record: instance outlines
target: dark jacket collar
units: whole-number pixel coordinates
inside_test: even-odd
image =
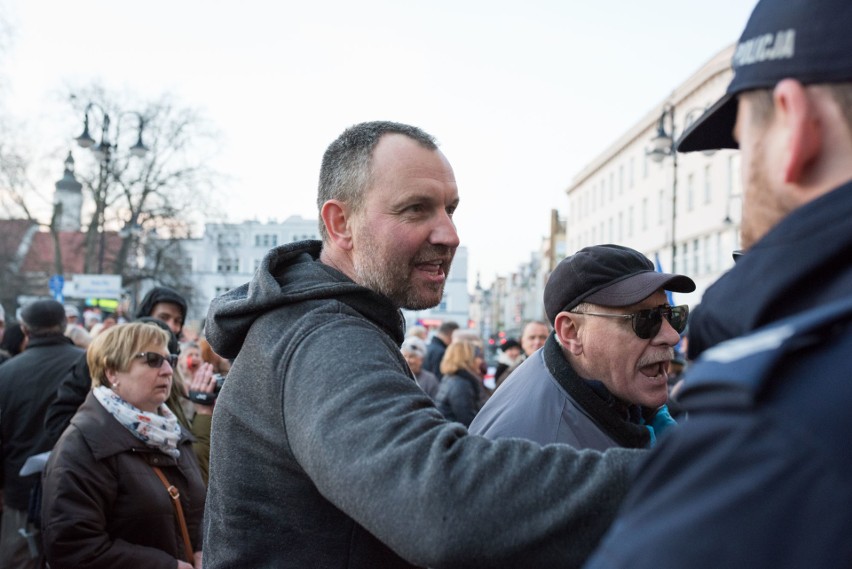
[[[548,370],[564,390],[583,408],[602,430],[624,447],[633,448],[648,448],[650,444],[650,434],[646,427],[637,423],[642,418],[642,410],[639,406],[626,404],[612,395],[600,381],[591,381],[581,378],[565,358],[561,347],[552,333],[548,338],[543,349],[543,357]]]
[[[52,334],[40,337],[31,337],[28,342],[27,349],[44,346],[61,345],[73,345],[73,342],[67,337],[62,334]]]
[[[707,289],[700,304],[689,314],[689,357],[694,360],[705,350],[723,341],[743,335],[761,326],[801,312],[821,303],[836,300],[849,294],[852,276],[840,267],[847,267],[852,256],[852,240],[849,235],[849,220],[852,216],[852,181],[790,213],[738,260],[735,266]]]

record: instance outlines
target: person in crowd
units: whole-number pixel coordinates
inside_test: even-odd
[[[33,525],[29,509],[30,497],[39,475],[19,476],[21,468],[29,457],[51,449],[44,427],[44,416],[49,405],[55,399],[58,382],[84,352],[73,345],[63,333],[66,326],[66,315],[62,304],[54,300],[38,300],[24,306],[21,311],[22,328],[27,338],[27,349],[0,366],[0,487],[3,493],[3,511],[0,526],[0,567],[34,569],[41,566],[41,555],[31,556],[26,533],[38,540],[38,528]]]
[[[192,377],[202,363],[206,363],[202,360],[200,347],[198,342],[183,342],[180,346],[180,356],[178,362],[178,368],[184,377]]]
[[[190,390],[210,393],[215,391],[214,366],[203,366],[190,376],[183,376],[178,370],[172,384],[174,389],[167,403],[185,429],[190,430],[195,438],[193,445],[206,483],[212,415],[212,405],[197,403],[185,406],[186,397]],[[82,354],[77,362],[63,375],[56,392],[56,398],[50,405],[44,418],[44,423],[48,441],[52,447],[70,423],[71,419],[85,399],[93,384],[89,371],[86,355]],[[140,316],[136,321],[154,324],[168,331],[173,337],[168,346],[173,355],[180,354],[180,346],[177,337],[181,330],[177,325],[183,322],[181,317],[168,314],[172,307],[187,309],[185,300],[168,287],[156,287],[146,295],[142,304],[149,306],[152,311],[169,317],[171,324],[149,315]]]
[[[428,338],[428,332],[427,328],[421,325],[413,325],[406,330],[406,338],[413,336],[418,338],[424,342],[426,342]]]
[[[500,386],[517,367],[527,358],[544,346],[550,332],[547,323],[537,320],[533,320],[525,323],[523,327],[520,342],[523,353],[514,366],[510,366],[499,374],[495,374],[495,389]]]
[[[400,307],[419,311],[439,304],[459,239],[452,217],[460,199],[451,166],[430,135],[415,127],[393,122],[369,122],[350,127],[329,146],[322,161],[318,197],[322,241],[300,241],[271,249],[250,282],[213,299],[204,332],[215,352],[235,360],[214,409],[209,486],[205,514],[205,566],[215,569],[227,567],[380,567],[384,569],[423,567],[578,567],[607,528],[626,490],[630,474],[646,453],[638,450],[578,451],[567,445],[542,446],[523,440],[492,441],[469,435],[462,424],[446,421],[428,396],[418,387],[399,349],[405,333]]]
[[[439,390],[440,384],[437,378],[431,373],[425,370],[422,365],[426,354],[427,348],[425,342],[417,336],[412,336],[405,339],[401,346],[401,351],[413,374],[417,383],[429,397],[434,400]]]
[[[185,298],[177,291],[167,286],[156,286],[147,292],[137,308],[136,318],[147,317],[153,317],[167,324],[180,342],[182,338],[182,331],[186,318],[188,306]]]
[[[83,325],[86,330],[90,332],[95,325],[101,323],[103,319],[102,312],[98,309],[93,309],[91,310],[87,310],[83,312]]]
[[[6,328],[5,332],[0,340],[0,364],[23,352],[27,344],[27,337],[20,323],[12,323]]]
[[[168,351],[169,333],[150,323],[138,322],[114,326],[94,340],[86,355],[94,386],[51,453],[43,477],[42,519],[46,557],[51,569],[92,569],[122,567],[197,569],[202,566],[202,523],[205,488],[191,444],[191,437],[165,403],[170,393],[176,356]]]
[[[520,343],[514,338],[508,338],[503,344],[499,346],[500,352],[494,374],[495,379],[501,376],[508,369],[519,364],[522,359],[522,348]]]
[[[81,315],[79,310],[76,305],[70,304],[65,304],[64,307],[66,318],[67,325],[82,326],[82,324],[80,321]]]
[[[690,364],[679,399],[690,418],[653,450],[612,530],[589,565],[593,568],[751,568],[852,567],[852,544],[847,533],[852,525],[849,435],[852,430],[852,391],[848,361],[852,348],[852,239],[849,222],[852,213],[852,33],[852,3],[838,0],[760,0],[753,10],[733,56],[734,73],[725,95],[683,135],[677,149],[684,151],[739,147],[743,182],[742,255],[733,268],[707,290],[690,323]]]
[[[453,333],[459,329],[459,325],[453,321],[446,321],[441,324],[433,336],[427,349],[427,354],[424,363],[424,368],[435,375],[440,381],[442,377],[440,369],[440,365],[447,347],[451,343]]]
[[[665,291],[692,292],[696,284],[687,276],[656,272],[652,261],[636,250],[613,244],[586,247],[562,260],[550,275],[544,290],[545,310],[554,330],[542,349],[527,358],[486,403],[470,427],[470,432],[492,438],[521,437],[545,444],[560,442],[576,447],[603,450],[614,447],[649,448],[660,434],[674,423],[665,407],[668,396],[667,376],[679,335],[686,325],[688,306],[669,306]]]
[[[441,370],[444,375],[438,392],[435,398],[436,405],[447,420],[458,422],[468,427],[479,409],[483,396],[482,376],[480,370],[483,359],[482,348],[469,341],[462,340],[453,342],[448,346],[441,364]]]
[[[74,345],[85,350],[91,342],[92,338],[88,331],[82,326],[78,324],[67,324],[64,334],[71,340]]]

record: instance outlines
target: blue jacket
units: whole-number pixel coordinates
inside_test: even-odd
[[[852,239],[848,221],[852,213],[852,186],[847,185],[794,211],[748,251],[731,271],[704,294],[702,317],[691,323],[690,347],[697,338],[702,357],[689,368],[681,401],[690,419],[653,450],[642,469],[613,527],[587,568],[749,568],[852,567],[852,542],[847,535],[852,527],[852,454],[848,445],[852,428],[852,384],[848,361],[852,350]]]

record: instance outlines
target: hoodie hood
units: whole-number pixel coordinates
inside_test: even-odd
[[[399,309],[392,304],[388,298],[356,283],[341,272],[318,261],[322,246],[321,241],[312,240],[292,243],[274,248],[267,253],[251,281],[216,298],[211,302],[205,332],[208,341],[215,352],[221,356],[232,359],[237,356],[252,325],[260,316],[279,308],[319,300],[335,300],[348,306],[384,330],[400,346],[404,338],[404,319]]]
[[[184,297],[174,289],[164,286],[159,286],[149,290],[137,308],[136,318],[149,317],[154,307],[157,303],[164,302],[175,304],[180,308],[183,318],[186,319],[187,311],[187,303]]]

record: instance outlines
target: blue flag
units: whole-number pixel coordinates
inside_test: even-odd
[[[655,262],[656,272],[663,273],[665,272],[662,267],[658,251],[655,255]],[[674,306],[673,298],[671,291],[666,290],[667,301],[670,306]]]

